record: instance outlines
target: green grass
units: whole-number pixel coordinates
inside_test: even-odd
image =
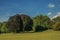
[[[30,33],[22,33],[14,34],[12,33],[0,34],[0,40],[60,40],[60,31],[47,30],[47,31],[42,32]]]

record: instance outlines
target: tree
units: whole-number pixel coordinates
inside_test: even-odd
[[[2,23],[1,27],[1,31],[2,33],[6,33],[9,32],[6,26],[6,23],[8,22],[2,22],[1,25]]]
[[[60,22],[56,22],[53,26],[53,29],[57,31],[60,31]]]
[[[43,31],[44,29],[47,30],[50,25],[51,20],[50,19],[48,16],[44,15],[39,15],[33,18],[34,26],[35,27],[38,25],[42,27],[44,27]]]
[[[60,16],[59,16],[55,18],[52,20],[55,22],[60,22]]]
[[[53,21],[47,16],[43,16],[42,21],[43,24],[45,28],[49,29],[49,27],[50,29],[53,23]]]
[[[0,21],[0,34],[1,32],[1,25],[2,25]]]
[[[52,19],[54,23],[52,27],[53,27],[54,30],[60,30],[60,16],[55,17],[57,18]]]
[[[20,15],[18,14],[15,15],[10,17],[7,24],[7,27],[10,32],[13,32],[18,33],[24,31],[22,30],[23,28],[23,22]]]
[[[33,20],[27,15],[21,14],[21,18],[23,21],[23,30],[26,31],[31,31],[32,29],[33,24]]]

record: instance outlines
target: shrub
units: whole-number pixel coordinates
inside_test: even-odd
[[[6,26],[6,22],[3,22],[1,27],[1,31],[2,33],[6,33],[9,32]]]

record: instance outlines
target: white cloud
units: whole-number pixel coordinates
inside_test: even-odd
[[[53,13],[50,12],[46,15],[51,15]]]
[[[55,17],[60,16],[60,12],[57,12],[57,15],[54,16],[50,19],[57,18]]]
[[[51,8],[55,7],[55,4],[52,4],[50,3],[49,2],[48,7]]]
[[[59,15],[57,16],[60,16],[60,12],[56,13]]]

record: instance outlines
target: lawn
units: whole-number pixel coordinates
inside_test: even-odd
[[[0,34],[0,40],[60,40],[60,31],[46,30],[48,31],[40,32],[28,33],[22,33],[14,34],[12,33]]]

